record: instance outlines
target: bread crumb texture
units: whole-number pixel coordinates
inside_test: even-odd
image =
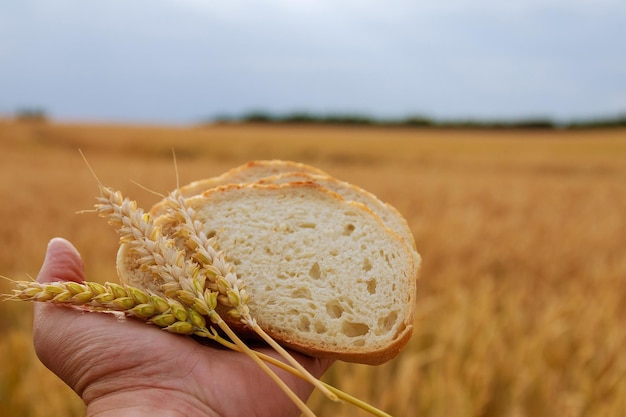
[[[413,267],[407,245],[362,204],[349,202],[321,187],[285,184],[280,186],[262,185],[230,186],[206,192],[203,196],[191,198],[188,203],[205,226],[205,234],[215,237],[219,249],[223,251],[252,296],[250,303],[251,312],[261,326],[292,343],[318,346],[326,350],[371,350],[383,349],[395,340],[412,320]]]

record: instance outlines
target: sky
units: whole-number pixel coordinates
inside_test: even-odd
[[[520,119],[542,117],[565,121],[626,115],[626,0],[439,0],[435,2],[400,0],[117,0],[95,1],[73,0],[0,0],[0,117],[28,109],[39,109],[55,120],[101,122],[191,124],[221,116],[239,116],[257,110],[283,115],[298,111],[319,114],[357,114],[380,118],[402,118],[418,115],[440,119]]]

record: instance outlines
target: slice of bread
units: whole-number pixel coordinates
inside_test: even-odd
[[[218,247],[232,264],[251,296],[250,311],[261,327],[280,343],[295,350],[315,356],[377,365],[395,357],[408,341],[412,333],[417,269],[414,263],[414,249],[397,234],[385,226],[378,216],[361,203],[345,200],[337,194],[313,182],[283,184],[238,184],[214,188],[188,199],[187,203],[195,212],[195,218],[201,222],[207,235],[215,237]],[[118,270],[123,281],[132,285],[146,286],[147,277],[123,245],[118,255]],[[162,216],[155,220],[167,231],[173,221],[170,216]]]

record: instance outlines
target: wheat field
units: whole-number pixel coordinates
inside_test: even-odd
[[[20,280],[37,274],[49,239],[59,235],[72,241],[83,256],[88,279],[98,281],[116,280],[114,263],[118,238],[105,221],[90,213],[76,214],[92,207],[98,186],[77,150],[81,149],[101,180],[148,208],[160,198],[146,189],[166,193],[177,185],[171,150],[175,150],[181,183],[216,175],[252,159],[288,159],[312,164],[339,178],[360,185],[396,207],[408,220],[423,258],[414,335],[408,346],[396,359],[380,367],[336,363],[325,376],[326,381],[398,417],[417,416],[626,416],[626,130],[537,131],[412,129],[375,127],[236,125],[187,127],[88,125],[0,121],[0,274]],[[3,301],[0,306],[0,416],[83,416],[83,402],[37,360],[31,345],[31,304]],[[352,408],[329,402],[315,393],[308,403],[321,416],[362,416]],[[0,292],[10,292],[9,282],[1,281]]]

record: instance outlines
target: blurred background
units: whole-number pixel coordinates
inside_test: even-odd
[[[37,275],[49,239],[60,235],[72,241],[83,256],[88,280],[117,281],[114,263],[118,238],[104,220],[75,212],[92,208],[98,187],[77,150],[81,149],[102,181],[148,208],[160,199],[131,181],[165,194],[177,185],[171,150],[176,152],[181,184],[212,176],[254,159],[288,159],[311,164],[339,178],[361,186],[397,208],[406,217],[423,258],[413,339],[396,359],[376,367],[337,362],[325,376],[327,381],[395,416],[589,416],[626,416],[626,256],[626,3],[615,0],[440,1],[429,5],[406,1],[204,1],[200,0],[79,2],[75,0],[0,0],[0,220],[0,275],[23,280]],[[82,400],[39,362],[32,348],[32,305],[2,300],[0,307],[0,416],[84,416]],[[315,393],[309,403],[319,416],[365,416],[348,406],[329,403]],[[0,278],[0,293],[11,293],[12,283]]]

